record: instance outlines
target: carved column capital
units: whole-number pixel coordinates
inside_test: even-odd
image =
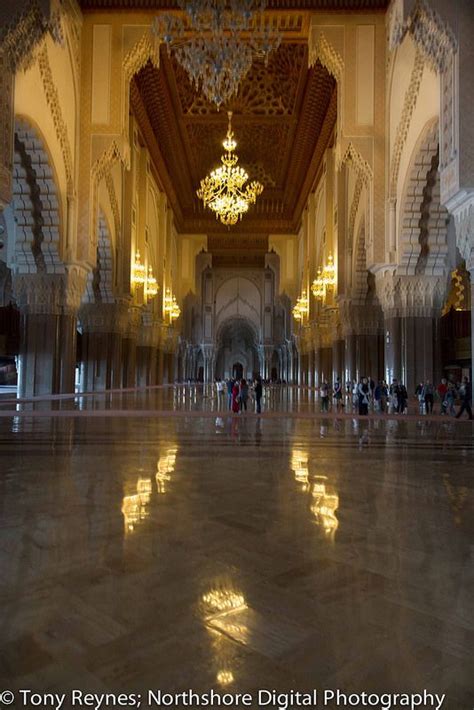
[[[30,314],[41,314],[74,315],[78,312],[86,285],[88,271],[80,265],[67,265],[62,273],[53,274],[43,273],[17,273],[13,275],[12,281],[15,298],[19,309]]]
[[[379,273],[376,280],[377,292],[385,317],[435,317],[439,315],[447,294],[448,280],[446,276],[409,275],[399,275],[394,271],[388,272]]]

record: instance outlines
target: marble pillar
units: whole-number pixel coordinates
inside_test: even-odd
[[[356,337],[354,333],[349,333],[345,335],[344,342],[344,381],[347,382],[353,381],[357,379],[356,354],[357,350]]]
[[[140,387],[151,386],[156,384],[156,374],[157,368],[156,363],[157,351],[155,347],[148,345],[140,345],[136,347],[136,384]]]
[[[315,350],[311,349],[308,354],[308,384],[311,388],[315,386],[315,362],[314,351]]]
[[[438,319],[433,316],[421,316],[405,315],[386,319],[384,328],[385,342],[385,368],[387,381],[391,382],[395,378],[402,381],[407,388],[409,394],[413,394],[417,384],[422,381],[430,380],[434,384],[440,375],[440,363],[439,338],[436,338],[438,326]]]
[[[18,369],[18,392],[20,397],[25,397],[48,394],[54,394],[59,392],[59,316],[47,314],[36,315],[22,314],[20,332],[20,347]]]
[[[164,374],[164,358],[165,354],[162,348],[159,348],[157,352],[157,373],[156,384],[161,385],[163,384]]]
[[[91,331],[85,331],[82,335],[82,347],[80,371],[80,385],[83,392],[120,388],[122,384],[122,336],[118,333],[106,333]]]
[[[344,361],[345,341],[342,339],[338,339],[333,341],[332,348],[332,366],[331,381],[335,382],[338,377],[342,383],[344,377]]]

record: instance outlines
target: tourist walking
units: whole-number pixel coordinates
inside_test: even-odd
[[[461,407],[459,411],[456,416],[456,418],[460,418],[464,411],[466,411],[470,420],[472,420],[472,411],[471,407],[472,395],[472,387],[471,383],[468,378],[469,377],[464,376],[459,392],[461,399]]]
[[[398,413],[403,414],[407,412],[407,405],[408,395],[407,390],[404,384],[400,383],[398,387]]]

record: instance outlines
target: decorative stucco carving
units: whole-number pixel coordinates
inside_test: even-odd
[[[448,251],[447,228],[447,211],[441,206],[440,199],[438,125],[437,120],[425,128],[420,142],[412,158],[403,197],[399,247],[399,262],[398,273],[408,275],[421,274],[442,275],[446,272]]]
[[[127,90],[134,75],[149,61],[152,63],[155,68],[159,68],[160,61],[159,56],[159,43],[157,38],[148,29],[140,39],[125,56],[123,60],[122,67],[123,77]]]
[[[407,138],[411,121],[416,105],[419,92],[424,69],[424,59],[421,51],[418,48],[415,55],[414,64],[410,79],[409,85],[405,94],[403,107],[400,121],[397,127],[391,162],[390,177],[390,199],[396,199],[397,193],[397,188],[400,164],[403,151]]]
[[[445,70],[450,60],[450,56],[457,51],[457,41],[450,27],[445,23],[437,12],[424,0],[417,0],[413,13],[409,17],[407,23],[408,30],[417,45],[423,52],[426,59],[437,73],[441,73]]]
[[[459,251],[466,263],[466,267],[471,273],[471,282],[473,278],[474,266],[474,196],[471,195],[454,213],[456,230],[456,240]]]
[[[43,142],[36,130],[23,120],[16,121],[13,181],[13,191],[16,225],[15,246],[15,268],[17,272],[28,273],[59,273],[65,269],[59,255],[61,231],[60,209],[57,189],[52,168]]]
[[[17,306],[24,312],[35,314],[75,315],[78,311],[85,287],[87,276],[86,270],[81,265],[68,265],[63,274],[33,273],[17,273],[13,275],[13,289]]]
[[[60,145],[62,155],[65,169],[67,186],[67,193],[71,198],[74,194],[74,183],[72,153],[66,123],[63,117],[58,91],[54,81],[49,60],[46,43],[44,42],[38,53],[38,64],[40,73],[47,102],[50,109],[57,138]]]
[[[440,314],[448,289],[448,276],[435,276],[417,275],[409,276],[399,275],[394,272],[385,272],[377,275],[377,294],[383,310],[385,317],[436,317]]]
[[[120,212],[116,193],[113,178],[110,171],[105,174],[105,182],[114,219],[115,239],[118,240],[121,230],[121,225]]]
[[[373,172],[371,167],[368,163],[357,150],[352,142],[349,143],[342,157],[339,157],[337,161],[337,170],[340,170],[345,163],[351,164],[354,168],[356,172],[361,179],[364,186],[369,186],[369,185],[373,178]]]
[[[4,52],[10,71],[15,72],[21,69],[25,70],[30,67],[34,60],[35,49],[48,32],[56,43],[62,44],[64,40],[59,3],[55,3],[49,14],[44,9],[37,0],[30,0],[26,4],[20,5],[18,13],[10,23],[0,28],[0,51]]]
[[[336,80],[340,84],[343,78],[344,62],[341,56],[337,51],[327,40],[322,30],[314,40],[313,34],[310,35],[309,46],[309,53],[308,58],[309,66],[312,67],[318,60]]]
[[[0,51],[0,210],[4,208],[11,200],[12,196],[12,174],[13,134],[13,76],[7,65],[6,57],[2,51]]]
[[[348,233],[348,246],[351,253],[354,248],[354,236],[355,222],[359,206],[360,200],[361,195],[364,184],[362,177],[358,175],[354,189],[353,197],[351,205],[349,214]]]

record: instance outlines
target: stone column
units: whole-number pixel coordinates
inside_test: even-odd
[[[86,281],[86,271],[79,267],[66,267],[63,274],[36,273],[32,274],[15,274],[13,281],[14,292],[21,316],[18,391],[20,397],[27,397],[60,393],[74,392],[77,343],[77,313]]]
[[[123,351],[122,341],[126,328],[128,313],[128,305],[125,301],[107,304],[90,303],[82,305],[79,312],[79,317],[82,328],[82,352],[80,368],[80,385],[81,391],[100,391],[108,389],[117,389],[122,387]]]
[[[157,352],[157,381],[158,386],[163,384],[164,368],[164,353],[161,344]]]
[[[344,343],[344,378],[345,382],[356,380],[357,376],[356,367],[356,337],[353,331],[345,334]]]
[[[142,387],[155,385],[157,380],[157,350],[159,339],[159,323],[153,320],[153,314],[151,309],[145,307],[142,311],[141,325],[139,329],[136,350],[136,385]]]
[[[343,339],[338,339],[333,341],[332,348],[332,382],[335,382],[338,377],[342,382],[344,378],[344,369],[343,365],[344,361],[344,353],[345,343]]]
[[[312,348],[308,354],[308,383],[309,387],[313,388],[315,384],[315,371],[314,373],[315,364],[314,351]]]
[[[440,314],[441,306],[445,299],[447,287],[446,278],[442,276],[437,277],[422,275],[397,276],[392,273],[385,276],[384,283],[381,289],[385,319],[384,325],[385,375],[388,382],[395,378],[402,381],[408,389],[408,395],[412,395],[417,383],[428,379],[433,383],[438,369],[437,352],[434,341],[437,330],[436,323]]]
[[[136,386],[136,376],[137,366],[136,353],[138,333],[141,320],[140,308],[136,306],[131,306],[128,310],[127,326],[125,332],[122,342],[123,362],[123,388],[131,388]]]

